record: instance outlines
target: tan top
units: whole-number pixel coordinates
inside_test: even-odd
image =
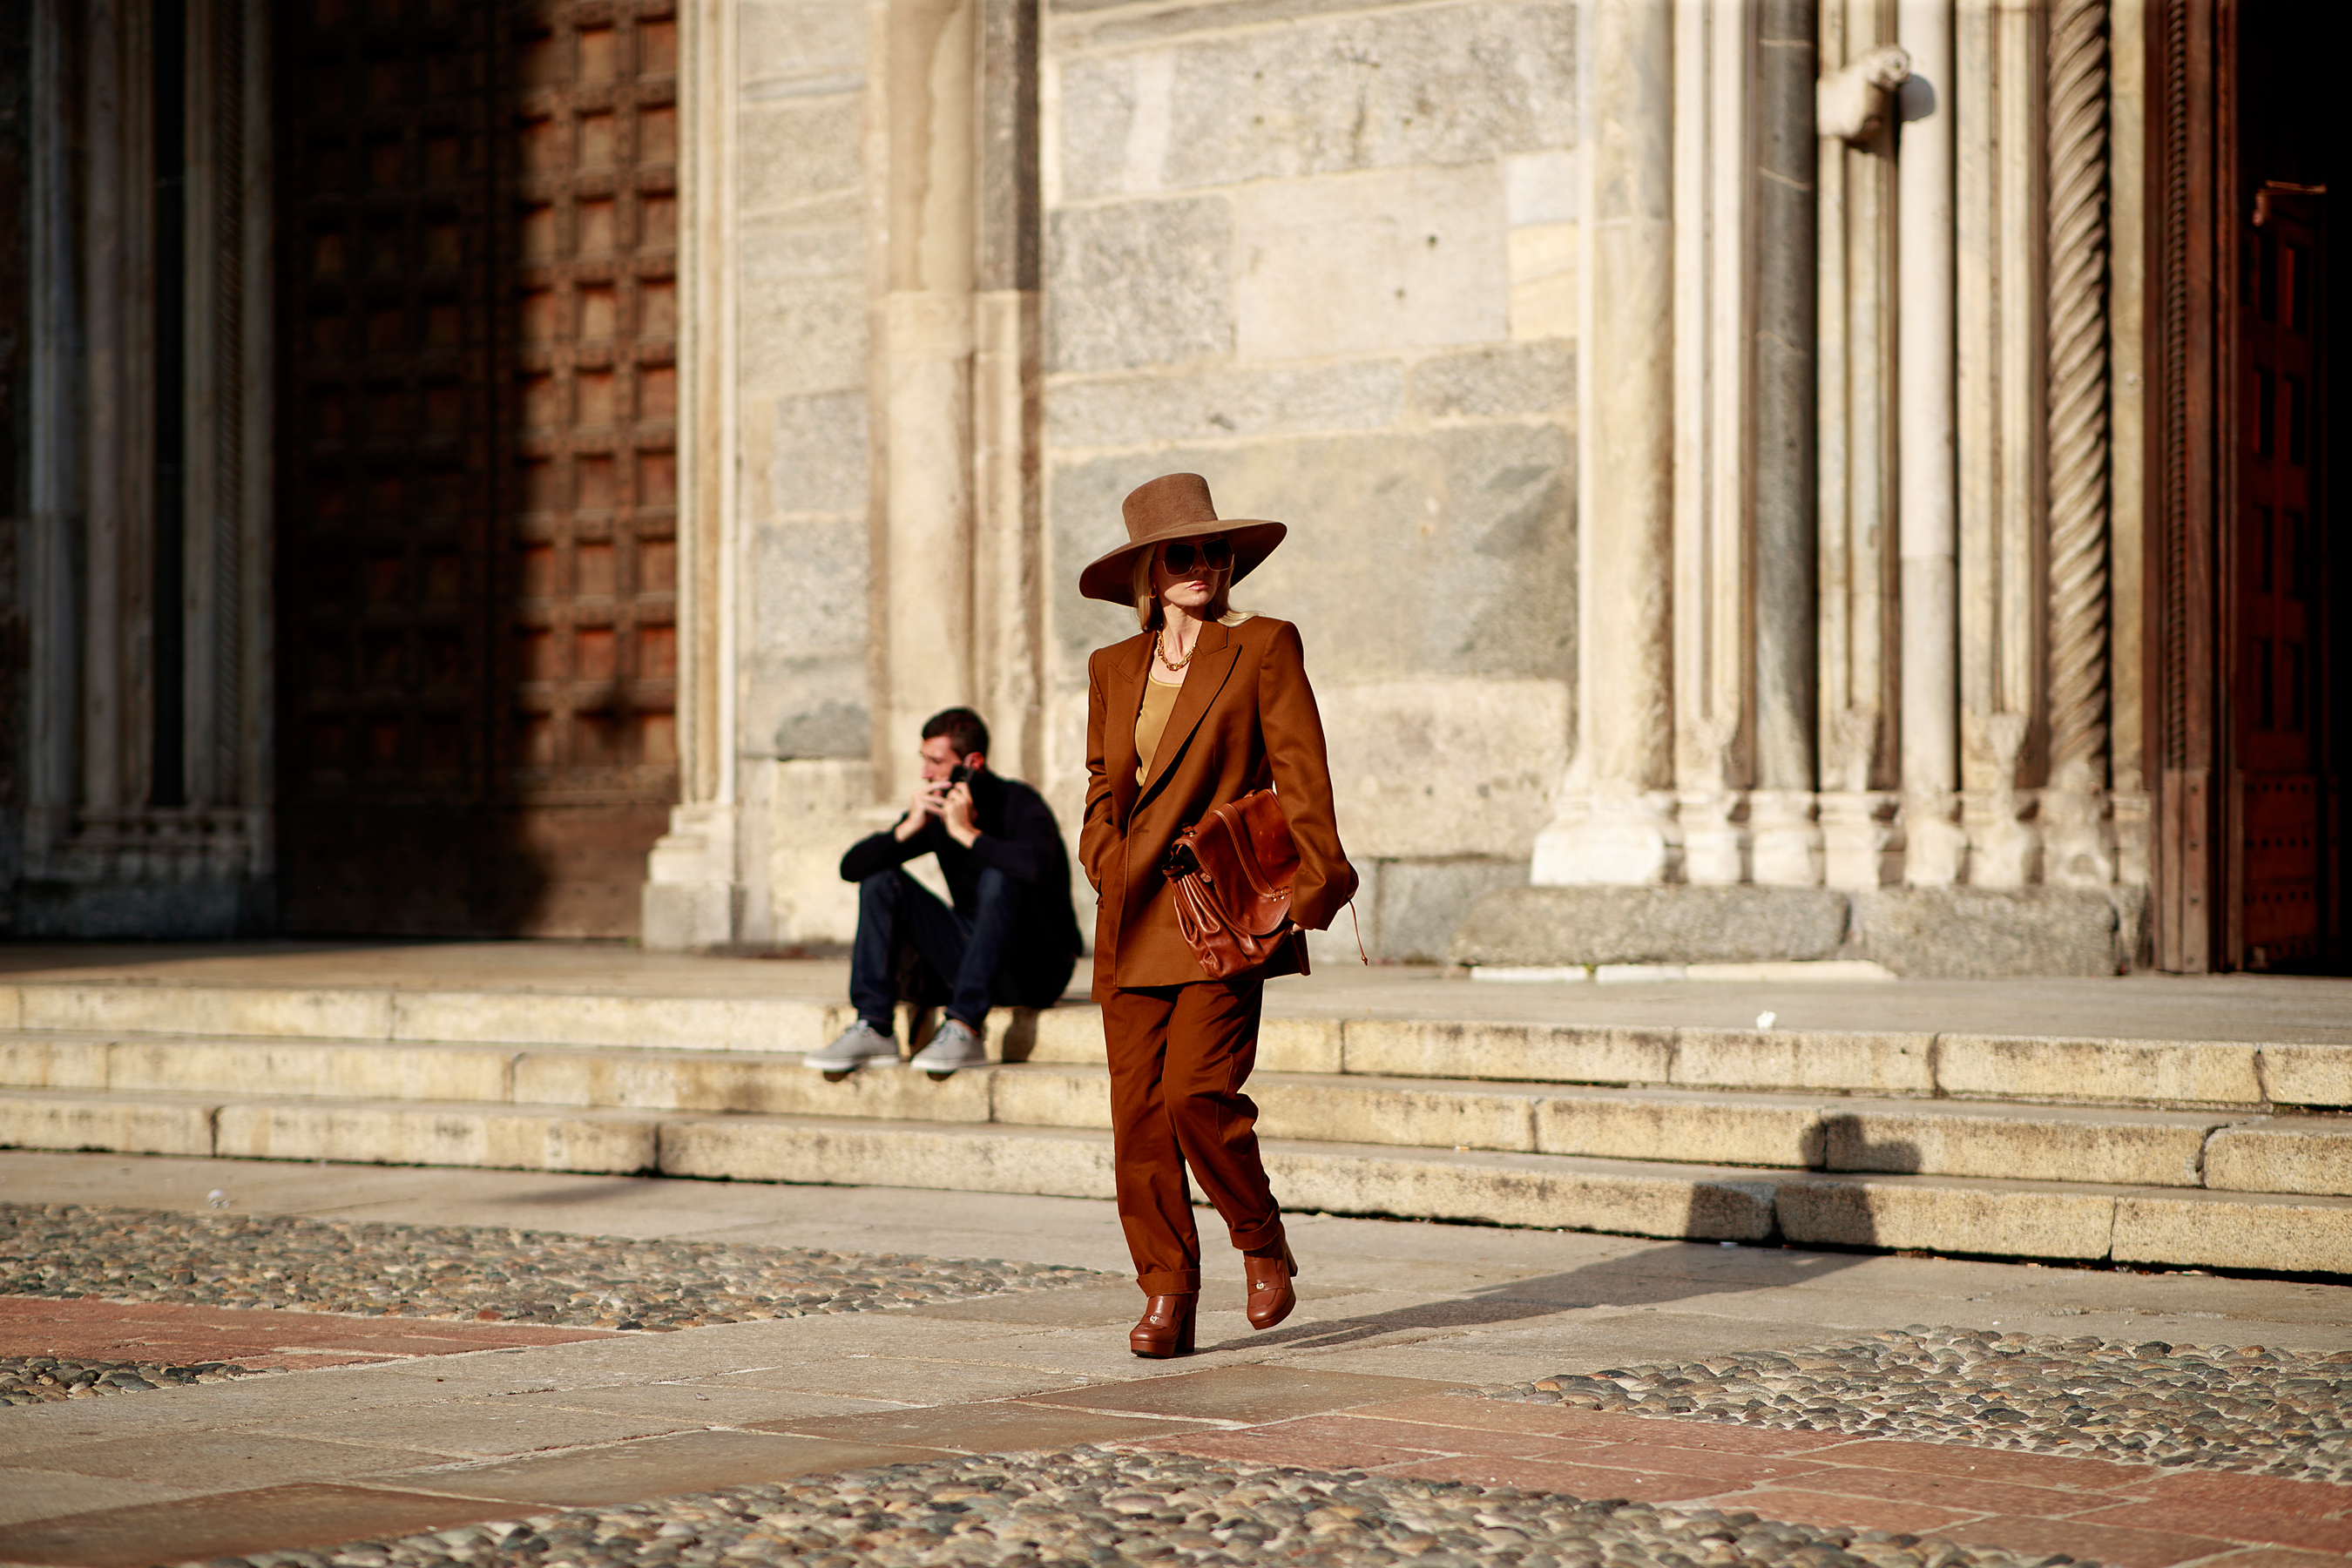
[[[1144,691],[1135,724],[1136,751],[1139,761],[1136,776],[1139,786],[1146,782],[1156,751],[1182,689],[1181,681],[1167,683],[1148,677],[1144,682]]]

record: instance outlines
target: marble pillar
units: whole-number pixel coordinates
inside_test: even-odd
[[[2048,369],[2047,373],[2049,783],[2041,798],[2048,881],[2103,887],[2114,879],[2114,856],[2104,808],[2108,752],[2110,377],[2107,331],[2107,5],[2105,0],[2060,0],[2051,14],[2047,54],[2047,161]]]
[[[1955,16],[1957,332],[1960,765],[1970,885],[2014,889],[2040,879],[2040,838],[2024,787],[2043,767],[2045,580],[2042,568],[2045,479],[2042,109],[2044,89],[2035,0],[1961,0]]]
[[[1823,840],[1815,818],[1818,656],[1815,409],[1817,196],[1814,106],[1818,63],[1815,0],[1765,0],[1755,10],[1753,144],[1754,262],[1749,400],[1753,414],[1753,775],[1749,805],[1752,880],[1764,884],[1816,886],[1823,879]]]
[[[972,384],[974,346],[974,54],[977,0],[890,0],[887,9],[881,111],[888,134],[881,269],[879,413],[885,493],[877,583],[884,669],[877,775],[884,800],[898,800],[912,790],[920,725],[934,711],[976,701],[971,563],[974,529]]]
[[[1817,388],[1819,548],[1818,711],[1824,881],[1843,889],[1874,888],[1900,874],[1893,822],[1894,618],[1895,426],[1895,92],[1907,78],[1910,65],[1878,0],[1828,0],[1820,12],[1818,330]]]
[[[2150,799],[2147,790],[2144,603],[2145,597],[2147,189],[2146,0],[2123,0],[2108,8],[2108,350],[2110,357],[2110,557],[2113,589],[2109,599],[2110,814],[2117,882],[2144,889],[2150,879]]]
[[[1750,7],[1680,0],[1674,7],[1673,603],[1672,611],[1675,772],[1685,880],[1696,884],[1731,884],[1750,879],[1744,793],[1754,773],[1750,628],[1759,542],[1753,536],[1751,339],[1754,324],[1748,241],[1756,195],[1749,112],[1757,40]]]
[[[1584,158],[1586,264],[1580,271],[1579,412],[1579,659],[1575,748],[1556,820],[1536,839],[1532,878],[1538,884],[1661,883],[1676,874],[1679,846],[1672,812],[1674,710],[1671,630],[1673,513],[1673,11],[1646,0],[1595,0],[1590,20],[1592,89]]]
[[[992,763],[1000,773],[1031,781],[1044,777],[1045,597],[1042,591],[1042,321],[1039,280],[1036,0],[980,0],[976,68],[974,346],[972,378],[973,542],[971,567],[976,700],[992,730]]]
[[[745,915],[736,755],[738,637],[741,614],[737,580],[740,436],[737,310],[740,236],[737,216],[737,5],[730,0],[692,0],[680,9],[682,142],[679,237],[682,306],[679,355],[685,375],[678,434],[685,471],[679,495],[679,657],[677,710],[681,800],[649,855],[647,881],[640,895],[640,929],[648,948],[673,950],[721,946],[742,939]]]
[[[1897,297],[1901,329],[1897,352],[1898,459],[1897,501],[1900,566],[1900,767],[1906,880],[1916,885],[1945,885],[1959,879],[1967,841],[1955,820],[1958,778],[1954,365],[1953,22],[1951,0],[1897,0],[1897,42],[1908,57],[1911,70],[1897,97]]]

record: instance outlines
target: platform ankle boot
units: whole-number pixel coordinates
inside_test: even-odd
[[[1254,1329],[1262,1331],[1276,1326],[1290,1315],[1297,1301],[1291,1281],[1299,1270],[1285,1237],[1276,1237],[1277,1254],[1269,1257],[1247,1252],[1243,1257],[1247,1288],[1246,1318]]]
[[[1136,1356],[1150,1359],[1164,1359],[1193,1353],[1199,1292],[1150,1295],[1143,1316],[1130,1331],[1130,1350]]]

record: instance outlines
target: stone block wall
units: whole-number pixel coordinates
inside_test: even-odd
[[[1067,822],[1082,801],[1087,655],[1134,631],[1133,617],[1076,595],[1077,568],[1122,539],[1120,497],[1155,474],[1189,469],[1207,476],[1223,514],[1287,521],[1288,542],[1234,594],[1234,605],[1299,623],[1330,738],[1343,836],[1368,880],[1359,909],[1375,957],[1435,957],[1467,905],[1497,883],[1519,880],[1566,761],[1576,624],[1574,488],[1575,15],[1559,0],[1411,0],[1302,8],[1252,0],[1150,8],[1048,0],[1042,35],[1040,137],[1045,229],[1045,545],[1049,600],[1045,788]]]

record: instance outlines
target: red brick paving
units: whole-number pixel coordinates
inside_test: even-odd
[[[1619,1499],[1633,1501],[1685,1501],[1707,1497],[1722,1489],[1705,1478],[1655,1474],[1530,1459],[1501,1459],[1473,1456],[1426,1457],[1386,1467],[1381,1473],[1532,1490],[1566,1492],[1582,1499]]]
[[[2187,1503],[2210,1502],[2230,1509],[2255,1509],[2316,1519],[2352,1516],[2352,1486],[2209,1471],[2178,1471],[2165,1474],[2145,1486],[2135,1486],[2134,1492],[2158,1501]]]
[[[1717,1501],[1725,1510],[1751,1512],[1774,1521],[1827,1528],[1838,1527],[1925,1534],[1974,1516],[1924,1504],[1835,1495],[1796,1489],[1775,1489],[1749,1492]]]
[[[2128,1488],[2135,1495],[2156,1495],[2167,1474],[2155,1467],[2075,1457],[2066,1457],[1897,1439],[1864,1439],[1815,1451],[1812,1457],[1822,1462],[1897,1470],[1916,1470],[2044,1487],[2096,1491]],[[2254,1484],[2253,1477],[2213,1477],[2216,1481],[2231,1488]]]
[[[2073,1516],[2084,1522],[2212,1535],[2235,1540],[2262,1541],[2331,1553],[2352,1553],[2352,1521],[2315,1519],[2263,1510],[2258,1498],[2239,1499],[2242,1507],[2217,1506],[2210,1502],[2130,1503],[2115,1505]]]
[[[1615,1443],[1595,1447],[1579,1458],[1603,1467],[1714,1479],[1726,1486],[1752,1486],[1765,1481],[1807,1475],[1822,1468],[1803,1458],[1730,1453],[1710,1448],[1685,1447],[1646,1443]]]
[[[187,1363],[221,1360],[257,1368],[311,1368],[615,1337],[611,1331],[502,1322],[493,1323],[223,1308],[175,1303],[123,1303],[98,1300],[0,1296],[0,1355],[48,1355],[78,1359]]]
[[[2116,1495],[2090,1493],[1982,1479],[1961,1473],[1937,1475],[1916,1469],[1885,1470],[1858,1466],[1842,1466],[1819,1468],[1801,1482],[1809,1489],[1850,1495],[1922,1502],[1977,1514],[2003,1514],[2045,1518],[2064,1518],[2114,1504]]]
[[[2035,1518],[1998,1516],[1940,1529],[1937,1533],[1964,1543],[1990,1545],[2030,1554],[2065,1554],[2118,1568],[2160,1568],[2227,1551],[2231,1542],[2205,1536]]]

